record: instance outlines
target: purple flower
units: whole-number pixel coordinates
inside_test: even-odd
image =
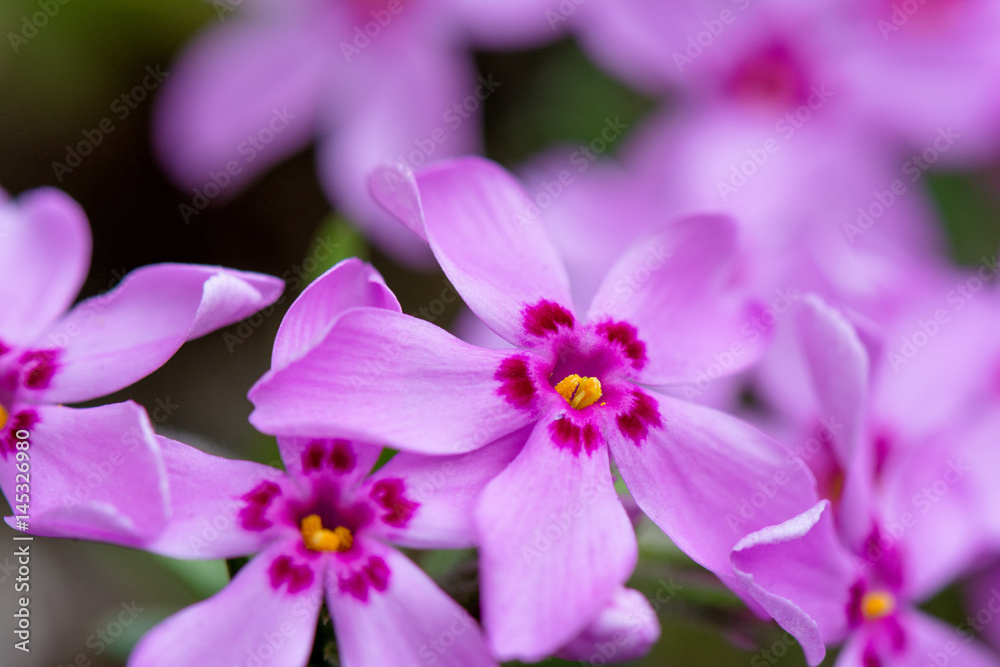
[[[167,620],[141,641],[132,658],[132,665],[228,663],[272,650],[280,664],[305,664],[323,599],[333,618],[342,663],[361,667],[411,663],[416,657],[444,665],[495,665],[475,621],[419,569],[387,543],[419,548],[463,548],[473,544],[472,504],[481,489],[513,456],[510,445],[483,452],[437,458],[401,453],[376,472],[369,475],[381,449],[340,439],[279,437],[279,447],[288,474],[257,464],[219,459],[160,437],[171,492],[172,518],[160,536],[142,547],[175,557],[220,558],[259,552],[228,587],[216,596]],[[372,267],[352,258],[342,262],[312,283],[291,306],[278,332],[271,360],[280,369],[309,351],[342,314],[360,306],[399,313],[399,305]],[[278,647],[267,641],[276,633],[285,638]],[[246,607],[257,610],[247,618]]]
[[[55,404],[88,401],[124,388],[149,374],[168,360],[184,342],[241,319],[277,300],[284,285],[277,278],[215,267],[169,264],[148,266],[128,274],[117,288],[70,307],[87,274],[91,245],[88,223],[78,205],[62,192],[41,188],[12,201],[0,201],[0,309],[4,313],[0,326],[0,485],[12,505],[16,504],[15,455],[20,431],[29,433],[32,476],[31,510],[33,519],[51,511],[67,519],[62,496],[91,474],[90,465],[101,466],[135,434],[129,430],[116,434],[103,415],[134,410],[126,406],[74,411]],[[95,491],[88,491],[87,498],[95,503],[110,502],[130,484],[103,484]],[[150,482],[156,474],[155,467],[134,472],[133,482]],[[107,447],[102,454],[101,438],[107,438]],[[137,522],[130,527],[144,531]]]
[[[359,308],[345,312],[302,357],[268,373],[249,393],[256,408],[250,420],[264,432],[301,436],[337,433],[414,452],[446,454],[475,450],[499,439],[524,443],[514,460],[487,487],[475,509],[481,560],[484,622],[498,658],[540,659],[574,638],[604,607],[632,571],[636,558],[636,538],[609,473],[611,455],[640,507],[688,554],[732,584],[729,550],[744,533],[788,517],[813,503],[812,478],[779,444],[735,418],[681,401],[652,388],[686,381],[728,353],[732,370],[751,363],[764,339],[734,349],[741,325],[757,308],[740,294],[741,277],[733,225],[724,218],[704,216],[655,227],[627,251],[606,277],[585,317],[575,314],[563,266],[540,225],[521,222],[531,202],[515,179],[492,163],[470,157],[413,173],[386,169],[372,180],[382,202],[428,242],[445,272],[471,309],[516,350],[489,350],[467,345],[429,323],[385,309]],[[751,507],[754,493],[764,500]]]
[[[827,498],[800,516],[744,537],[732,554],[733,569],[754,599],[801,642],[811,665],[821,661],[827,644],[848,640],[837,665],[923,665],[940,653],[962,665],[997,665],[999,661],[971,642],[972,634],[963,635],[917,610],[916,605],[971,566],[988,545],[996,505],[989,470],[995,470],[996,415],[942,423],[916,418],[917,429],[891,430],[889,402],[881,395],[887,384],[901,395],[895,400],[917,397],[928,385],[930,374],[906,386],[869,379],[869,352],[846,318],[813,297],[803,303],[798,322],[808,385],[803,389],[814,397],[828,427],[802,454],[814,469]],[[909,412],[923,410],[924,401],[916,401]],[[946,391],[948,386],[938,381],[933,390]],[[794,384],[794,372],[784,376]]]
[[[380,448],[358,445],[342,439],[281,439],[281,453],[288,473],[260,464],[218,458],[165,438],[158,438],[166,468],[172,516],[162,534],[142,548],[180,558],[228,558],[256,553],[221,593],[174,615],[148,633],[137,646],[128,664],[139,666],[252,663],[254,658],[266,664],[306,665],[323,600],[332,617],[342,664],[356,667],[409,664],[418,658],[456,667],[495,665],[474,619],[389,542],[410,546],[469,546],[472,530],[462,513],[464,485],[481,486],[492,471],[483,459],[433,458],[401,454],[371,475]],[[420,491],[428,479],[440,477],[444,480],[429,491]]]
[[[398,234],[398,225],[370,202],[364,176],[384,161],[402,159],[416,166],[432,159],[475,151],[480,146],[480,105],[504,84],[488,73],[477,80],[467,49],[469,38],[496,47],[556,37],[545,21],[542,8],[553,0],[486,1],[468,0],[346,0],[261,0],[247,1],[219,27],[207,29],[175,63],[162,93],[156,118],[156,147],[168,171],[193,194],[184,218],[188,220],[216,197],[226,198],[266,169],[305,147],[314,137],[318,137],[320,178],[330,198],[380,246],[407,260],[427,259],[425,249],[406,234]]]
[[[740,109],[765,122],[779,136],[828,121],[863,129],[874,137],[888,136],[895,145],[882,145],[898,157],[908,148],[918,160],[925,150],[934,157],[922,163],[973,164],[996,155],[1000,140],[995,121],[1000,109],[1000,96],[990,84],[1000,71],[1000,52],[993,38],[1000,26],[1000,10],[988,0],[935,0],[907,4],[877,0],[828,1],[799,5],[778,0],[719,0],[664,3],[653,0],[626,0],[615,3],[597,3],[574,15],[574,27],[584,45],[599,63],[628,81],[657,93],[680,91],[683,103],[701,110],[714,105]]]

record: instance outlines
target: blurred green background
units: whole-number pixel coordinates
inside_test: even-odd
[[[147,66],[169,69],[177,52],[200,27],[218,20],[213,6],[201,0],[71,0],[26,42],[13,43],[8,35],[22,32],[24,18],[40,10],[36,1],[4,0],[0,7],[5,44],[0,49],[0,186],[12,195],[43,185],[60,187],[82,204],[93,227],[95,255],[82,297],[108,290],[128,270],[159,261],[209,263],[285,276],[298,273],[316,238],[333,239],[340,256],[361,255],[371,259],[399,296],[405,312],[416,313],[439,296],[446,283],[440,273],[420,274],[401,268],[374,251],[335,213],[317,185],[311,149],[275,168],[227,206],[208,209],[185,225],[177,208],[190,197],[167,181],[150,152],[150,97],[119,121],[110,104],[141,81]],[[106,545],[45,539],[34,542],[32,582],[33,642],[30,656],[12,650],[10,626],[14,594],[9,569],[13,530],[0,530],[1,665],[121,665],[139,636],[167,615],[218,590],[229,579],[224,562],[184,563]],[[634,126],[655,104],[597,70],[570,40],[566,40],[534,51],[476,54],[479,67],[505,83],[485,106],[486,154],[511,168],[558,142],[588,142],[607,117],[618,116]],[[256,433],[245,420],[251,408],[244,395],[254,381],[268,368],[272,337],[294,292],[246,338],[233,326],[187,345],[161,371],[105,401],[133,399],[150,408],[172,405],[157,429],[210,451],[272,463],[278,460],[273,440]],[[775,626],[752,619],[732,596],[673,548],[657,528],[642,526],[642,559],[632,584],[655,602],[663,622],[663,638],[647,659],[633,664],[696,667],[735,665],[804,665],[800,650]],[[928,180],[958,260],[971,263],[1000,246],[1000,168],[967,174],[936,173]],[[67,146],[110,116],[116,127],[79,167],[57,176],[52,162],[63,161]],[[433,553],[412,555],[440,581],[451,587],[456,557]],[[930,603],[935,613],[956,621],[964,617],[957,586]],[[116,625],[123,607],[137,611],[126,627]],[[445,325],[459,307],[452,303],[436,321]],[[244,342],[231,346],[234,334]]]

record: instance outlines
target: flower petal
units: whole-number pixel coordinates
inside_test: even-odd
[[[48,331],[47,340],[57,348],[56,368],[49,386],[25,393],[34,400],[50,402],[78,402],[105,395],[136,382],[161,366],[188,340],[199,337],[213,330],[240,320],[276,301],[284,285],[278,278],[214,267],[172,264],[146,266],[130,273],[119,287],[107,294],[83,301]]]
[[[297,477],[314,473],[332,473],[346,482],[343,486],[353,488],[371,472],[382,452],[382,447],[336,438],[331,439],[278,436],[278,445],[282,461],[290,475]]]
[[[509,342],[519,344],[528,340],[523,321],[523,309],[542,300],[553,301],[572,313],[572,304],[565,267],[541,225],[532,223],[525,217],[535,205],[517,180],[498,165],[481,158],[472,157],[440,162],[415,172],[416,192],[405,196],[410,201],[420,201],[425,233],[442,268],[470,308],[495,332]],[[395,182],[396,187],[407,188],[411,182],[404,170]],[[398,206],[389,204],[389,210],[399,210]]]
[[[26,345],[31,343],[70,307],[86,277],[91,254],[91,234],[85,214],[76,202],[59,190],[43,188],[25,194],[13,201],[0,201],[0,285],[4,285],[0,292],[0,343]]]
[[[479,349],[462,342],[428,322],[388,310],[358,309],[344,313],[329,333],[304,356],[283,369],[267,373],[249,393],[256,408],[250,421],[264,433],[306,437],[345,437],[371,443],[382,443],[397,449],[427,453],[454,454],[475,449],[533,422],[534,412],[511,405],[500,391],[503,385],[495,377],[508,352]]]
[[[328,66],[335,44],[325,44],[320,25],[310,26],[308,21],[282,19],[280,11],[267,20],[254,23],[236,21],[204,32],[173,66],[156,103],[154,139],[157,151],[166,168],[182,186],[202,190],[219,173],[226,177],[228,185],[220,189],[228,197],[252,178],[306,145],[315,131],[321,96],[329,82]]]
[[[536,426],[522,452],[486,489],[478,504],[475,517],[480,536],[480,573],[484,624],[496,655],[502,659],[539,660],[572,640],[610,603],[615,593],[631,574],[637,560],[637,546],[633,528],[612,484],[607,448],[599,445],[590,453],[576,453],[552,440],[552,419],[544,419]]]
[[[693,382],[717,366],[727,374],[743,369],[759,358],[768,337],[749,327],[760,306],[742,294],[736,224],[724,216],[694,216],[654,227],[628,249],[606,276],[591,304],[588,316],[591,321],[607,319],[626,321],[638,329],[639,338],[646,344],[649,359],[640,376],[642,382],[654,385]]]
[[[270,537],[262,531],[247,530],[240,519],[240,514],[248,504],[244,497],[263,481],[279,483],[286,477],[285,473],[273,467],[249,461],[227,459],[208,454],[180,442],[157,436],[166,468],[169,485],[171,514],[164,531],[145,546],[146,550],[176,558],[202,559],[231,558],[253,553],[263,548]]]
[[[851,586],[860,578],[860,572],[855,568],[849,553],[841,544],[832,521],[829,501],[824,500],[807,511],[781,524],[764,528],[745,537],[737,544],[732,553],[733,570],[739,582],[750,594],[780,625],[800,642],[810,665],[816,665],[824,659],[826,645],[840,640],[847,630]]]
[[[395,257],[411,265],[433,265],[433,257],[425,242],[401,230],[399,221],[380,207],[369,192],[369,174],[388,161],[405,161],[412,165],[461,155],[481,153],[481,114],[464,111],[460,118],[451,107],[473,95],[489,95],[492,87],[478,84],[472,61],[442,40],[428,41],[427,34],[416,34],[423,26],[393,24],[408,31],[382,35],[362,57],[352,61],[349,68],[353,87],[349,106],[338,120],[338,129],[322,142],[319,158],[322,181],[328,194],[368,236]]]
[[[868,537],[871,526],[875,456],[873,440],[862,438],[866,424],[869,380],[869,362],[865,348],[854,327],[843,315],[812,294],[805,297],[795,310],[797,330],[801,340],[804,362],[817,402],[817,407],[836,460],[844,474],[844,483],[839,505],[837,524],[846,543],[859,548]]]
[[[896,667],[926,667],[930,665],[972,667],[998,667],[1000,660],[979,642],[973,640],[973,632],[966,623],[963,631],[919,611],[903,610],[899,615],[899,622],[905,637],[901,652],[883,647],[886,642],[873,631],[863,628],[853,636],[842,651],[835,667],[867,667],[874,663],[868,658],[870,645],[874,650],[871,655],[885,665]]]
[[[419,568],[399,552],[373,541],[364,543],[365,550],[380,559],[386,572],[387,580],[383,591],[369,591],[365,601],[342,591],[336,568],[331,568],[327,579],[327,601],[336,631],[341,664],[345,667],[380,667],[384,665],[409,665],[419,658],[443,667],[496,667],[496,662],[490,655],[480,630],[471,616],[446,594]]]
[[[291,567],[303,566],[295,548],[289,544],[279,542],[250,560],[224,589],[209,599],[187,608],[163,621],[144,636],[130,656],[129,665],[136,667],[173,667],[179,665],[212,665],[261,664],[270,667],[300,667],[306,664],[314,641],[316,624],[322,602],[322,575],[307,568],[301,571],[300,579],[293,584],[275,586],[277,565],[284,559],[293,559]]]
[[[148,417],[140,405],[128,402],[83,409],[74,409],[58,406],[38,406],[22,409],[30,414],[29,441],[30,471],[20,479],[15,479],[15,459],[11,453],[3,462],[3,491],[14,508],[18,497],[16,484],[30,479],[30,528],[34,534],[94,540],[136,546],[156,536],[166,525],[169,508],[169,494],[162,456]]]
[[[796,309],[796,320],[803,345],[806,361],[819,403],[819,413],[831,423],[841,426],[832,435],[834,448],[841,467],[847,469],[859,440],[864,423],[868,389],[869,363],[865,348],[851,323],[838,311],[828,306],[818,297],[810,295],[804,298],[800,307]]]
[[[581,633],[557,652],[557,656],[564,659],[599,664],[610,661],[616,662],[642,659],[659,639],[661,632],[659,619],[645,596],[633,589],[619,588],[611,602]]]
[[[532,427],[525,427],[477,450],[458,455],[433,457],[405,452],[399,453],[367,480],[366,488],[377,488],[381,481],[399,480],[405,483],[405,496],[397,502],[417,504],[406,522],[377,522],[380,536],[391,542],[413,548],[464,548],[473,546],[475,539],[474,508],[487,483],[503,471],[523,447]]]
[[[776,441],[747,424],[724,413],[659,394],[654,394],[664,426],[649,430],[647,439],[639,446],[612,426],[607,429],[612,454],[624,480],[640,508],[687,554],[729,584],[734,583],[729,559],[731,550],[742,537],[763,527],[780,523],[814,505],[817,500],[813,477],[801,460]]]
[[[914,448],[902,452],[898,459],[886,467],[881,481],[884,504],[882,526],[886,538],[899,543],[907,557],[904,561],[906,571],[904,579],[907,592],[913,599],[921,600],[931,596],[973,566],[979,556],[985,552],[990,531],[985,522],[996,524],[996,505],[990,496],[996,497],[997,430],[1000,420],[992,418],[966,428],[957,428],[944,432]]]
[[[282,321],[276,336],[272,354],[272,366],[276,368],[286,365],[306,352],[326,331],[343,312],[354,307],[382,308],[402,312],[399,303],[374,267],[356,258],[349,258],[339,263],[309,284],[289,308]]]

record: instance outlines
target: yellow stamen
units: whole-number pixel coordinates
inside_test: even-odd
[[[320,516],[314,514],[301,519],[301,530],[305,545],[310,549],[318,551],[336,551],[341,552],[349,550],[353,543],[353,537],[351,531],[343,526],[338,526],[333,531],[323,528]]]
[[[575,409],[583,409],[597,402],[602,396],[602,391],[600,379],[592,377],[582,377],[572,373],[557,384],[554,389]]]
[[[7,411],[1,403],[0,406],[0,432],[4,429],[7,423],[9,415]]]
[[[892,613],[895,609],[895,599],[893,595],[884,591],[871,591],[863,595],[861,602],[861,610],[862,614],[866,620],[877,620],[885,617]]]

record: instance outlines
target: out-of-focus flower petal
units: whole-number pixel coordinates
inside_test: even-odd
[[[324,37],[320,26],[297,20],[283,20],[277,11],[265,21],[256,22],[233,20],[220,28],[207,30],[171,67],[156,107],[154,139],[159,155],[169,171],[183,186],[201,190],[212,182],[212,174],[224,174],[229,185],[220,186],[223,197],[235,195],[238,189],[259,173],[304,147],[316,131],[320,104],[329,82],[328,60],[338,57],[335,43]]]
[[[8,345],[25,345],[31,343],[49,326],[69,308],[86,278],[91,253],[91,236],[87,219],[78,204],[65,194],[55,189],[43,188],[25,194],[13,201],[0,201],[0,295],[0,341]]]
[[[646,344],[649,361],[640,373],[640,381],[656,385],[695,381],[700,373],[706,373],[711,365],[719,365],[728,373],[736,372],[757,360],[763,349],[764,336],[757,336],[752,342],[742,330],[761,307],[742,293],[736,225],[723,216],[698,216],[660,226],[633,245],[610,271],[594,298],[588,315],[591,320],[606,318],[627,321],[638,329],[639,338]]]
[[[615,595],[610,604],[576,637],[557,652],[555,656],[569,660],[588,661],[592,664],[602,664],[597,661],[620,662],[636,660],[646,655],[659,638],[661,630],[659,620],[650,603],[642,594],[633,589],[621,588]]]

